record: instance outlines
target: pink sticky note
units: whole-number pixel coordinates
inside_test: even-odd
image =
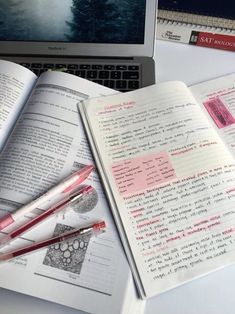
[[[207,101],[203,103],[208,112],[216,124],[218,128],[223,128],[230,125],[235,123],[235,119],[226,107],[225,105],[219,97],[214,97],[216,98]]]

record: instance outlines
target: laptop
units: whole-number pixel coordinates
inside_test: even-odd
[[[95,82],[124,92],[153,84],[155,80],[155,64],[153,59],[155,38],[155,29],[157,0],[137,0],[133,1],[119,0],[97,0],[93,1],[81,0],[22,0],[0,1],[0,58],[16,62],[32,70],[38,75],[49,69],[58,69],[91,80]]]

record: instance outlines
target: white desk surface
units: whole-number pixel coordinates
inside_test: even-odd
[[[223,269],[189,283],[158,296],[147,301],[145,314],[230,314],[234,313],[235,303],[235,265]],[[235,72],[235,52],[231,52],[167,42],[161,41],[157,41],[155,56],[156,63],[157,81],[162,82],[168,80],[182,80],[188,85],[197,83],[230,73]],[[0,289],[0,314],[78,314],[82,312],[76,310],[27,296],[2,289]]]

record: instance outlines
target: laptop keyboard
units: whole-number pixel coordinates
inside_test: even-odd
[[[140,88],[140,65],[136,64],[131,65],[125,64],[120,64],[116,65],[112,64],[69,64],[39,63],[22,63],[20,64],[28,68],[33,71],[37,75],[39,75],[46,71],[51,70],[60,70],[64,72],[68,73],[90,80],[94,82],[119,91],[124,92],[134,90]]]

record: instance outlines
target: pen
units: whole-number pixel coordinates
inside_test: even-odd
[[[43,195],[17,210],[13,213],[11,213],[5,216],[0,219],[0,231],[2,230],[14,222],[21,217],[44,204],[52,198],[62,193],[67,193],[80,184],[88,177],[91,172],[93,168],[93,166],[92,165],[88,165],[77,171],[57,185],[53,187]]]
[[[12,231],[1,239],[0,240],[0,248],[4,245],[9,244],[12,240],[17,238],[25,232],[30,230],[31,228],[36,226],[36,225],[62,210],[63,209],[71,205],[76,202],[85,195],[91,193],[94,189],[90,186],[86,186],[70,196],[63,200],[50,207],[42,213],[24,224]]]
[[[0,255],[0,262],[8,261],[9,260],[13,258],[21,256],[25,254],[30,253],[48,246],[74,238],[82,235],[89,234],[94,235],[105,232],[104,228],[106,227],[104,220],[100,222],[91,225],[70,231],[54,237],[38,242],[35,243],[20,249],[17,249],[13,251]]]

